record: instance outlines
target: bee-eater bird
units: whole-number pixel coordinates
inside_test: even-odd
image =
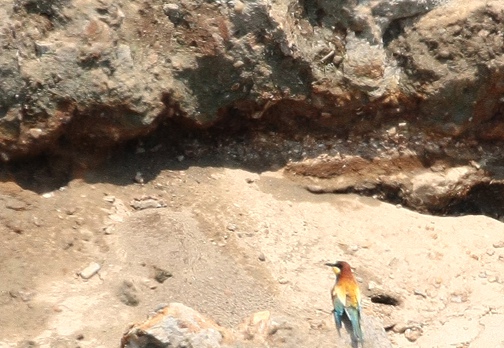
[[[359,342],[362,342],[363,338],[360,322],[361,312],[361,296],[359,287],[349,264],[343,261],[339,261],[335,263],[327,263],[324,265],[332,267],[333,270],[336,276],[335,284],[331,291],[331,295],[334,308],[334,316],[338,334],[341,336],[340,330],[343,322],[351,334],[352,346],[357,347]],[[351,328],[347,325],[350,324]]]

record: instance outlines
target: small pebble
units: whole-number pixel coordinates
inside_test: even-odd
[[[110,225],[105,227],[104,226],[103,231],[105,235],[109,235],[113,233],[114,227],[113,225]]]
[[[176,4],[172,3],[167,3],[163,5],[163,10],[167,16],[169,11],[178,11],[180,10],[180,6]]]
[[[415,289],[414,292],[414,294],[420,296],[424,298],[428,298],[427,297],[426,293],[421,290],[417,289]]]
[[[285,278],[282,277],[278,279],[278,282],[281,284],[287,284],[289,281]]]
[[[500,242],[493,243],[493,247],[496,248],[504,248],[504,241],[498,241]]]
[[[397,131],[396,127],[393,127],[389,129],[388,128],[387,133],[390,137],[391,136],[395,135],[397,132]]]
[[[107,202],[112,203],[114,203],[116,199],[115,196],[109,195],[105,195],[103,199]]]
[[[77,209],[76,207],[69,207],[65,209],[65,213],[68,215],[74,215],[76,213]]]
[[[370,280],[372,281],[369,281],[368,286],[368,290],[371,291],[378,288],[378,284],[374,281]]]
[[[135,182],[140,184],[144,184],[144,180],[143,175],[141,172],[137,172],[134,178],[134,180]]]
[[[498,282],[498,277],[494,276],[490,276],[487,278],[488,282],[493,283]]]
[[[153,266],[154,274],[154,278],[158,283],[162,283],[169,278],[173,276],[172,273],[164,269],[160,268],[156,266]]]
[[[239,68],[240,68],[246,64],[243,61],[239,60],[235,62],[234,61],[233,67],[238,69]]]
[[[91,262],[87,267],[80,272],[79,273],[80,276],[84,279],[88,279],[97,274],[101,267],[98,263],[94,262]]]
[[[183,22],[184,14],[181,10],[179,5],[172,3],[168,3],[163,5],[163,11],[164,13],[170,20],[174,25],[178,25]]]
[[[266,260],[265,255],[261,252],[258,257],[258,258],[260,261],[264,261]]]
[[[465,300],[461,297],[463,296],[457,295],[455,295],[450,298],[451,302],[456,303],[463,303],[464,301]]]
[[[21,221],[17,220],[13,221],[9,221],[5,223],[6,228],[7,227],[14,232],[18,234],[22,234],[24,231],[23,227],[22,226]]]
[[[240,1],[241,0],[238,0],[234,1],[234,8],[235,12],[241,14],[244,10],[245,6],[244,2]]]
[[[393,331],[393,332],[402,334],[403,333],[408,329],[409,329],[408,325],[404,323],[398,323],[394,325],[392,329]]]
[[[322,186],[314,185],[310,185],[306,186],[306,188],[309,192],[314,193],[324,193],[325,191],[323,187]]]
[[[414,342],[418,340],[418,339],[421,335],[421,330],[417,328],[409,328],[404,332],[404,336],[411,342]]]
[[[440,50],[438,53],[438,57],[444,59],[449,59],[451,57],[451,53],[447,50]]]
[[[92,232],[86,228],[82,228],[79,232],[82,240],[88,242],[93,239],[93,232]]]
[[[146,197],[144,198],[134,198],[134,200],[129,204],[136,210],[141,210],[153,208],[162,208],[167,206],[167,204],[163,201],[159,199],[150,197]]]
[[[345,59],[342,56],[336,55],[333,58],[333,63],[336,67],[337,66]]]

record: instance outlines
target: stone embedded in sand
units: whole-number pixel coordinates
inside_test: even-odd
[[[396,333],[400,333],[402,334],[409,328],[408,324],[407,324],[403,322],[399,322],[401,323],[397,323],[392,327],[392,331]]]
[[[493,247],[496,248],[504,248],[504,241],[498,241],[500,242],[493,243]]]
[[[156,266],[153,266],[154,275],[154,279],[159,283],[162,283],[169,278],[173,276],[172,273],[164,269],[160,268]]]
[[[134,182],[138,183],[139,184],[144,184],[144,180],[143,175],[141,172],[137,172],[134,178]]]
[[[404,335],[410,342],[414,342],[418,340],[418,339],[422,334],[422,332],[420,328],[412,327],[414,328],[409,328],[405,330]]]
[[[136,210],[141,210],[155,208],[162,208],[167,206],[167,204],[162,200],[156,197],[146,196],[148,197],[134,198],[134,200],[129,204]]]
[[[91,262],[87,267],[80,272],[79,273],[80,276],[84,279],[89,279],[93,276],[98,273],[98,272],[101,268],[100,264],[99,264],[95,262]]]

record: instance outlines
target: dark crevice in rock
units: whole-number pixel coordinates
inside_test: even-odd
[[[318,4],[318,1],[314,0],[301,0],[300,2],[304,11],[304,16],[306,16],[312,26],[321,26],[323,18],[326,16],[326,11],[325,13],[324,9],[320,8]]]
[[[245,101],[238,101],[230,107],[218,110],[220,117],[205,127],[185,115],[170,92],[161,96],[165,108],[154,123],[144,126],[138,124],[139,116],[128,104],[112,107],[92,106],[79,110],[71,103],[60,103],[61,122],[58,138],[32,157],[13,162],[5,166],[1,176],[14,178],[22,187],[39,192],[51,191],[65,185],[73,178],[111,159],[124,157],[131,169],[130,179],[117,184],[125,185],[132,182],[138,167],[132,164],[137,154],[146,152],[155,169],[144,175],[146,182],[155,178],[156,174],[179,161],[201,165],[205,163],[221,166],[242,168],[255,172],[283,168],[290,162],[299,162],[297,169],[299,175],[344,180],[340,188],[316,188],[311,192],[358,193],[425,213],[455,216],[471,214],[483,214],[504,222],[504,184],[498,181],[504,175],[497,151],[493,160],[478,160],[482,153],[490,154],[489,149],[498,147],[495,143],[483,150],[467,141],[461,148],[456,140],[448,143],[430,135],[423,140],[414,125],[408,130],[387,125],[387,119],[374,119],[359,133],[361,122],[346,119],[342,125],[337,118],[324,122],[319,110],[306,101],[285,99],[262,105]],[[451,192],[426,202],[411,196],[411,183],[387,178],[402,172],[413,181],[417,172],[444,171],[448,168],[465,166],[473,159],[480,161],[483,174],[480,181],[473,180],[459,191],[463,194]],[[339,159],[304,165],[303,161],[332,153],[344,155]],[[380,155],[379,147],[406,151],[402,156],[388,158]]]
[[[16,12],[23,10],[30,14],[34,14],[44,16],[48,18],[51,21],[61,22],[62,23],[68,21],[62,13],[61,9],[69,4],[70,0],[16,0],[13,7]]]
[[[39,193],[55,190],[66,185],[72,178],[72,162],[67,158],[58,156],[43,154],[37,156],[6,164],[0,172],[0,180],[4,181],[9,180],[14,180],[23,188]]]
[[[473,186],[465,196],[461,199],[452,201],[443,212],[444,215],[458,216],[467,215],[485,215],[504,222],[504,183],[490,183],[481,183]]]
[[[388,305],[393,306],[397,306],[401,304],[401,301],[395,297],[391,295],[385,294],[375,294],[377,295],[372,295],[370,299],[372,303],[376,303]]]
[[[353,7],[352,1],[301,0],[300,4],[304,12],[304,16],[309,21],[312,26],[317,26],[331,28],[336,31],[346,31],[347,28],[358,33],[362,32],[366,26],[361,19],[356,18],[353,14],[352,5]]]
[[[468,192],[457,197],[452,197],[446,205],[440,206],[436,204],[430,205],[412,201],[405,197],[403,187],[384,184],[370,185],[374,187],[353,187],[342,190],[326,191],[310,187],[306,188],[313,193],[325,193],[329,192],[338,193],[356,193],[365,196],[373,197],[385,202],[403,206],[412,210],[437,216],[454,216],[477,215],[484,215],[495,219],[504,222],[504,183],[481,182],[467,189]],[[439,197],[441,202],[443,197]]]
[[[388,332],[393,331],[394,328],[396,324],[392,324],[392,325],[385,326],[384,328],[385,332]]]
[[[334,192],[337,193],[355,193],[366,196],[373,197],[385,202],[398,205],[407,205],[402,193],[401,187],[384,184],[378,184],[376,185],[371,185],[374,187],[352,187],[347,189],[340,192]]]
[[[382,37],[384,46],[387,47],[391,41],[397,39],[400,35],[404,33],[404,29],[402,23],[403,19],[396,19],[391,21],[391,22],[388,26],[384,31]]]

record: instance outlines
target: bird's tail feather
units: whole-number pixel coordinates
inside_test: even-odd
[[[356,308],[348,307],[346,310],[348,316],[350,320],[352,325],[353,335],[353,339],[360,341],[364,340],[363,339],[363,336],[360,324],[360,313],[358,309]]]

